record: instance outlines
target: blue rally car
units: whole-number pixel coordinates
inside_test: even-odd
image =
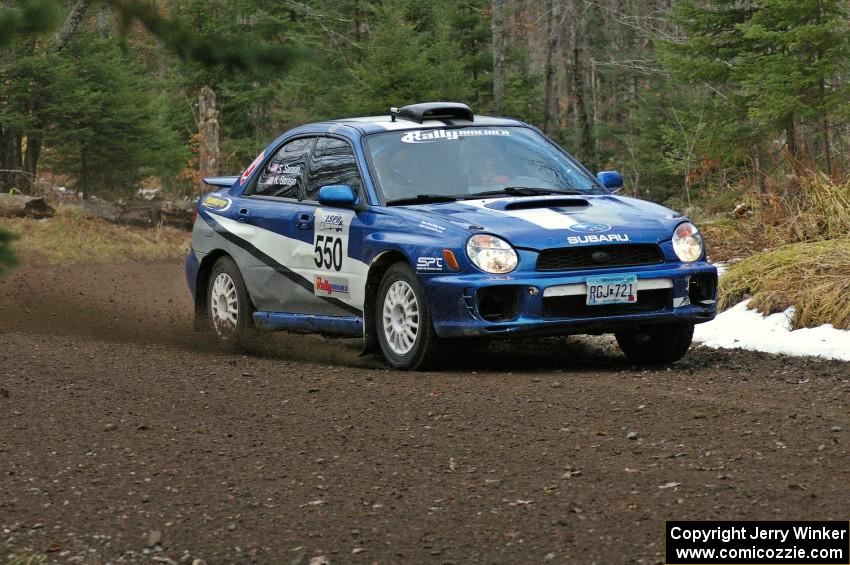
[[[218,190],[202,197],[185,269],[195,300],[197,321],[223,343],[237,343],[256,328],[363,337],[366,351],[381,351],[392,366],[404,369],[423,369],[439,359],[447,342],[465,338],[614,333],[623,352],[637,364],[670,363],[682,357],[690,346],[694,324],[711,320],[716,312],[717,271],[706,260],[703,238],[688,218],[653,203],[616,195],[623,182],[621,174],[609,171],[594,175],[537,129],[515,120],[474,115],[466,105],[455,103],[423,103],[392,109],[389,115],[335,120],[296,127],[271,143],[240,176],[204,179]]]

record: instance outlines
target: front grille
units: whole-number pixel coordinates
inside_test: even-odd
[[[542,318],[580,318],[603,317],[643,313],[664,310],[672,307],[673,288],[637,291],[637,302],[632,304],[615,304],[587,306],[585,295],[560,296],[543,298],[542,305]]]
[[[659,246],[652,244],[616,244],[608,245],[547,249],[541,252],[538,257],[537,264],[537,271],[564,271],[582,269],[644,265],[662,263],[664,258]]]

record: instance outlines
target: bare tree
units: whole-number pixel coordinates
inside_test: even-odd
[[[504,107],[506,59],[506,27],[505,16],[507,0],[492,0],[491,30],[493,57],[493,111],[497,114],[502,114]]]
[[[567,11],[563,17],[565,22],[569,21],[568,32],[568,40],[562,48],[563,56],[565,60],[566,83],[571,87],[573,116],[572,122],[580,132],[579,147],[580,156],[588,166],[593,167],[597,165],[595,147],[593,136],[593,126],[588,109],[586,77],[584,67],[588,49],[586,44],[588,39],[586,31],[586,18],[588,10],[592,4],[583,0],[570,0],[567,4]]]
[[[219,170],[220,156],[219,140],[220,136],[220,128],[218,120],[218,112],[216,108],[216,97],[215,92],[210,86],[204,86],[199,92],[199,170],[201,178],[217,175]]]
[[[548,0],[546,19],[547,23],[547,38],[544,75],[544,132],[548,135],[552,136],[560,124],[559,115],[559,105],[557,87],[557,62],[556,57],[557,53],[559,29],[563,22],[560,9],[562,0]]]
[[[57,42],[55,48],[55,52],[59,53],[63,50],[76,32],[84,17],[86,12],[91,4],[91,0],[78,0],[67,17],[62,27],[57,34]]]

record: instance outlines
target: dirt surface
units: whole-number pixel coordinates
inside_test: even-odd
[[[656,372],[634,369],[604,340],[548,340],[472,348],[454,370],[415,374],[388,371],[376,357],[359,358],[357,342],[281,335],[269,336],[252,356],[211,351],[190,330],[190,305],[179,262],[134,265],[23,268],[0,280],[0,556],[38,552],[57,562],[189,562],[198,558],[210,563],[654,563],[662,561],[664,519],[848,519],[850,364],[697,348],[671,369]]]

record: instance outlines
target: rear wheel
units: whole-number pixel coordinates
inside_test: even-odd
[[[228,257],[221,257],[215,264],[210,273],[207,295],[206,315],[211,333],[223,346],[234,346],[250,334],[253,327],[253,308],[241,275],[234,261]]]
[[[434,365],[437,359],[440,342],[433,329],[430,313],[420,281],[410,267],[403,263],[397,263],[389,268],[382,279],[375,306],[375,315],[376,331],[379,343],[385,358],[395,368],[407,370],[425,369]]]
[[[616,332],[615,336],[620,347],[629,360],[639,365],[659,365],[672,363],[682,358],[686,353],[691,345],[694,329],[694,324],[689,322],[676,322],[649,326]]]

